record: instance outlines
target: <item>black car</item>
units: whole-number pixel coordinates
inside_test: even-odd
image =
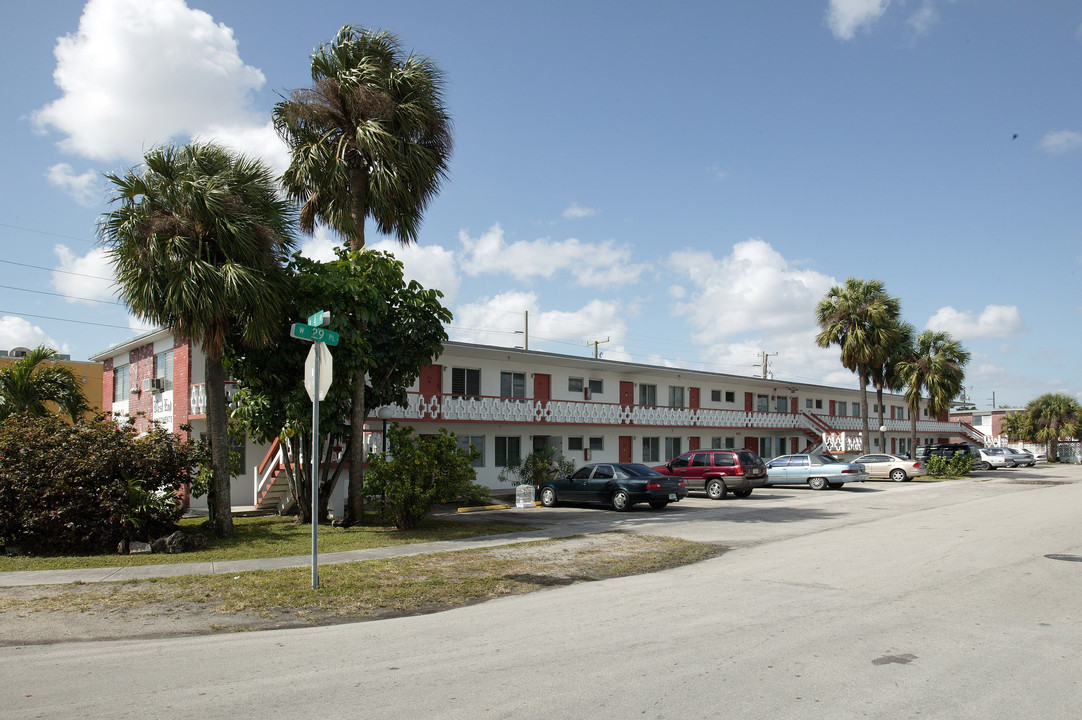
[[[643,464],[631,463],[609,463],[599,462],[582,466],[569,476],[546,481],[539,486],[541,504],[549,508],[561,502],[603,503],[618,511],[628,511],[635,503],[646,502],[654,509],[661,509],[671,502],[676,502],[686,497],[688,492],[683,478],[665,476]]]
[[[979,452],[976,445],[965,443],[940,443],[938,444],[920,445],[915,448],[914,459],[920,461],[927,461],[928,456],[940,456],[948,459],[960,455],[969,455],[975,458],[975,462],[979,460]]]

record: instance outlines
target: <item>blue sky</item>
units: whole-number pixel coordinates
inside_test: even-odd
[[[82,360],[140,330],[113,293],[110,270],[95,242],[95,220],[109,207],[102,173],[130,168],[158,142],[215,138],[282,168],[288,157],[268,124],[277,95],[309,83],[309,53],[347,22],[396,32],[406,48],[432,57],[447,75],[447,104],[455,126],[455,151],[444,188],[427,213],[418,245],[404,250],[370,231],[369,246],[395,250],[412,277],[442,290],[453,313],[451,339],[510,346],[522,344],[523,311],[529,311],[530,348],[586,356],[597,339],[605,358],[695,367],[740,375],[757,375],[764,350],[776,378],[855,387],[833,350],[816,348],[813,307],[831,286],[850,276],[880,280],[901,299],[904,318],[919,328],[948,329],[973,353],[966,390],[977,405],[1022,405],[1040,393],[1058,390],[1082,399],[1078,359],[1082,350],[1082,202],[1082,105],[1078,91],[1082,58],[1082,5],[1066,0],[842,0],[702,2],[272,2],[265,0],[55,0],[7,5],[0,33],[5,171],[0,178],[0,348],[45,343]],[[305,254],[326,258],[338,238],[323,232],[303,240]]]

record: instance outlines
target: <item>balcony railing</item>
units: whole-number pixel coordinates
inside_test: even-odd
[[[190,396],[189,400],[190,416],[205,416],[207,403],[206,386],[204,383],[190,385]],[[233,394],[236,392],[236,383],[233,381],[226,381],[225,387],[226,397],[226,404],[231,403]]]

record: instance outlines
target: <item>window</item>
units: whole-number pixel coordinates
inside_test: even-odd
[[[773,442],[773,438],[769,437],[762,437],[760,440],[760,456],[765,457],[773,457],[774,454],[772,448]]]
[[[642,440],[642,458],[643,462],[660,462],[660,439],[657,437],[644,437]]]
[[[614,468],[610,465],[600,465],[595,468],[593,476],[594,478],[603,479],[611,479],[615,477]]]
[[[836,410],[835,414],[838,416],[843,416],[847,415],[847,402],[837,402],[836,405]]]
[[[484,436],[467,436],[463,435],[456,438],[459,448],[469,451],[471,444],[481,456],[474,460],[472,464],[473,467],[484,467]]]
[[[730,403],[735,402],[735,391],[725,391],[725,402]]]
[[[821,399],[816,399],[815,402],[815,408],[818,409],[822,409],[823,407],[823,400]]]
[[[246,449],[246,443],[245,438],[239,438],[229,435],[229,448],[230,464],[236,463],[236,467],[247,468]]]
[[[653,384],[639,384],[639,404],[647,406],[657,406],[657,386]]]
[[[590,379],[588,385],[591,396],[603,394],[603,381],[599,379]]]
[[[768,411],[769,407],[769,396],[765,394],[756,394],[756,411]]]
[[[173,377],[173,351],[171,349],[154,355],[154,377],[168,381],[164,388],[170,389]]]
[[[735,460],[732,453],[714,453],[713,457],[714,465],[716,466],[727,467],[735,465]]]
[[[682,438],[678,437],[665,437],[665,456],[667,460],[669,460],[681,454],[682,450]]]
[[[852,408],[852,417],[858,417],[861,415],[860,406],[859,402],[854,402]]]
[[[806,409],[812,409],[813,407],[813,401],[811,398],[807,398],[806,401]]]
[[[521,448],[520,437],[516,436],[497,436],[495,439],[495,467],[504,467],[513,464],[518,464],[521,460]]]
[[[511,372],[501,372],[501,396],[509,398],[525,398],[525,373]]]
[[[679,457],[674,458],[671,463],[671,469],[687,468],[690,460],[690,455],[684,455]],[[669,440],[678,440],[678,438],[667,438],[667,446]]]
[[[898,406],[896,412],[896,419],[905,419],[905,406]]]
[[[583,436],[578,436],[574,437],[568,437],[568,451],[582,451],[584,447],[583,440]]]
[[[569,377],[568,382],[568,392],[579,393],[583,392],[584,383],[583,378],[579,377]]]
[[[460,397],[463,396],[470,396],[475,398],[480,395],[480,369],[452,368],[452,371],[451,392],[452,396]]]
[[[725,440],[724,447],[728,449],[735,448],[735,439],[732,437],[726,437]]]
[[[680,408],[684,407],[684,394],[685,388],[683,387],[669,386],[669,407],[678,407]]]
[[[707,467],[711,466],[711,453],[701,452],[703,453],[695,453],[692,460],[691,467]]]
[[[604,451],[604,437],[589,437],[589,449],[592,451]]]
[[[129,370],[129,365],[124,365],[113,369],[113,402],[126,402],[130,393]]]
[[[777,412],[787,412],[788,408],[788,398],[783,396],[777,396],[776,401],[775,408]]]
[[[718,390],[711,390],[711,402],[721,402],[722,391]]]
[[[724,446],[722,444],[723,438],[719,437],[711,437],[711,449],[720,449]]]

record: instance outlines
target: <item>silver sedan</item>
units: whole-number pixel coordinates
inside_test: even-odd
[[[769,485],[788,484],[808,484],[812,489],[822,490],[828,487],[834,489],[842,487],[845,482],[866,481],[869,477],[862,464],[856,463],[841,462],[828,455],[814,453],[778,456],[767,463]]]
[[[906,459],[898,456],[887,454],[867,454],[854,459],[853,462],[863,464],[871,478],[881,478],[888,479],[898,482],[909,480],[913,478],[927,475],[927,469],[922,462]]]

